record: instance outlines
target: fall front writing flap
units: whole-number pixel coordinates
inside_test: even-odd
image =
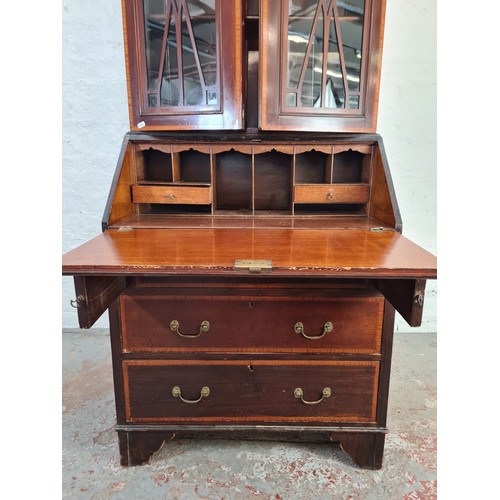
[[[226,277],[241,276],[245,271],[235,269],[235,260],[272,260],[272,269],[261,269],[260,275],[278,277],[360,278],[377,280],[380,290],[410,325],[415,326],[420,323],[425,280],[436,278],[436,258],[394,230],[375,232],[368,230],[260,229],[192,229],[143,229],[109,230],[63,256],[63,274],[76,276],[77,298],[81,296],[79,311],[80,324],[88,328],[113,301],[125,286],[125,276],[149,276],[201,275]]]

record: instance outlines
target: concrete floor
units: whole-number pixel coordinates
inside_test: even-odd
[[[353,465],[349,457],[334,445],[210,440],[173,440],[156,453],[146,466],[121,468],[114,422],[114,402],[108,330],[102,329],[87,330],[64,330],[63,335],[63,373],[62,484],[63,498],[147,500],[162,499],[220,499],[229,500],[252,499],[393,499],[416,500],[437,498],[436,375],[436,333],[397,333],[395,337],[388,424],[383,468],[379,471],[362,470]]]

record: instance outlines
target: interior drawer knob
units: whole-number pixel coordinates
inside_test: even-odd
[[[334,193],[330,191],[330,192],[327,193],[327,200],[334,200],[335,198],[335,197]]]
[[[209,387],[205,386],[201,389],[199,398],[195,400],[189,400],[182,397],[182,395],[180,387],[176,386],[172,388],[172,393],[173,397],[178,398],[183,402],[189,404],[194,404],[199,402],[204,398],[208,397],[210,395],[210,391]]]
[[[313,405],[321,403],[323,400],[328,398],[332,395],[332,391],[329,387],[325,387],[322,392],[322,396],[319,400],[313,401],[308,401],[304,399],[303,389],[299,387],[294,390],[294,397],[301,400],[304,404]]]
[[[332,322],[328,321],[323,326],[323,330],[322,334],[315,336],[308,336],[305,332],[303,323],[299,322],[297,322],[294,326],[294,331],[302,336],[307,339],[314,340],[323,338],[326,334],[332,332],[333,330],[333,326]]]
[[[180,323],[176,320],[172,320],[170,324],[170,328],[173,332],[178,334],[180,336],[186,338],[194,338],[198,337],[203,333],[209,331],[210,327],[210,325],[209,321],[204,321],[200,324],[200,328],[198,333],[189,335],[181,333],[179,327],[180,329]]]

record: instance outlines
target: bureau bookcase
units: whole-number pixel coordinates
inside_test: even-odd
[[[385,0],[235,0],[122,0],[131,131],[124,138],[103,218],[101,234],[63,256],[63,275],[74,276],[75,300],[80,326],[89,329],[105,311],[109,312],[119,449],[123,465],[143,464],[169,439],[185,436],[323,441],[339,443],[358,466],[375,469],[382,467],[386,424],[395,310],[413,327],[421,323],[426,280],[436,278],[436,258],[402,235],[402,225],[382,138],[375,132],[385,5]]]

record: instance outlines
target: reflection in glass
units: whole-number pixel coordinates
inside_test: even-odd
[[[324,39],[323,26],[323,16],[319,15],[317,19],[315,32],[309,44],[309,56],[305,73],[305,77],[302,83],[300,102],[302,106],[309,107],[321,107],[322,83],[322,64],[324,47],[323,44]]]
[[[285,86],[285,103],[287,107],[341,108],[360,109],[360,89],[365,0],[288,0],[287,76]],[[291,94],[289,90],[293,90],[297,93]]]
[[[327,83],[330,84],[326,86],[325,91],[328,94],[332,94],[332,98],[328,102],[334,102],[334,105],[325,104],[325,107],[343,108],[345,105],[345,90],[340,58],[339,46],[335,24],[333,17],[330,23],[329,42],[327,60],[327,66],[326,70],[327,76]]]
[[[344,17],[357,16],[361,15],[362,17],[364,13],[364,6],[365,0],[343,0],[337,2],[338,15]]]
[[[163,35],[165,24],[165,10],[164,0],[151,0],[144,2],[145,34],[147,79],[148,89],[153,89],[156,85],[158,78],[158,70],[160,63]]]
[[[335,88],[334,81],[332,77],[328,76],[325,86],[324,93],[324,107],[329,108],[339,108],[343,107],[344,101],[344,95],[339,96],[339,95]]]
[[[349,96],[349,102],[348,102],[350,110],[351,109],[358,109],[359,107],[359,96],[356,96],[353,95]]]
[[[171,15],[168,27],[168,32],[166,40],[166,46],[165,59],[162,76],[160,84],[160,107],[176,106],[179,101],[179,94],[180,90],[179,85],[179,76],[176,43],[176,34],[175,17]]]
[[[297,94],[295,93],[287,93],[286,98],[286,106],[293,107],[297,106]]]
[[[182,50],[184,98],[184,104],[191,105],[203,104],[204,98],[200,74],[200,70],[195,57],[197,55],[197,46],[193,47],[190,30],[186,21],[185,11],[182,9]]]
[[[301,16],[297,17],[289,16],[288,39],[288,88],[297,88],[299,83],[306,52],[309,46],[309,39],[314,17],[314,12],[308,17]]]
[[[359,92],[360,88],[361,57],[363,18],[361,15],[356,21],[340,21],[340,26],[344,50],[345,63],[347,75],[347,80],[350,91]]]
[[[219,84],[218,80],[219,68],[217,54],[217,35],[216,8],[219,4],[219,0],[143,0],[148,98],[149,107],[204,106],[217,106],[219,102]]]

